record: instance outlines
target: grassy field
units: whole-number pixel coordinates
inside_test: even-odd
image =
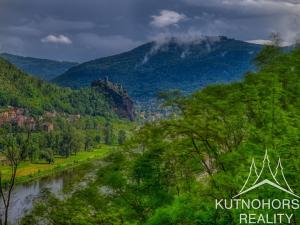
[[[44,162],[40,162],[32,163],[28,161],[21,163],[17,171],[16,183],[20,183],[25,182],[54,173],[59,171],[77,166],[88,162],[92,160],[99,159],[107,155],[111,151],[113,147],[109,146],[103,146],[99,149],[95,149],[90,151],[83,151],[76,154],[78,155],[73,155],[67,158],[61,157],[55,157],[55,162],[51,164]],[[0,166],[0,170],[2,174],[3,184],[10,178],[10,166]]]

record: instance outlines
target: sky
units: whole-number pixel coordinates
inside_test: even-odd
[[[0,0],[0,52],[6,52],[19,55],[60,60],[82,62],[127,51],[149,41],[162,39],[172,36],[179,37],[183,40],[190,41],[202,36],[213,36],[220,35],[255,43],[263,43],[267,42],[272,32],[279,32],[286,45],[292,43],[299,39],[300,23],[300,0],[150,0],[41,0]]]

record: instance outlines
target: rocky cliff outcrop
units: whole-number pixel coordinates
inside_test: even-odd
[[[120,84],[116,84],[111,82],[106,78],[105,80],[97,80],[92,82],[91,86],[96,89],[98,90],[105,95],[110,102],[113,107],[113,109],[117,114],[118,115],[123,118],[126,118],[132,121],[135,119],[135,113],[133,100],[130,98],[127,92]]]

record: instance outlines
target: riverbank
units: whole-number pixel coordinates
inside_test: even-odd
[[[16,182],[17,184],[21,183],[25,183],[35,179],[50,175],[61,171],[87,163],[93,160],[100,159],[106,156],[114,147],[102,145],[101,148],[88,151],[83,151],[71,156],[67,158],[61,157],[55,157],[54,163],[50,164],[43,162],[38,162],[32,163],[28,161],[21,163],[17,171]],[[10,166],[0,166],[0,170],[2,174],[2,182],[5,183],[10,177]]]

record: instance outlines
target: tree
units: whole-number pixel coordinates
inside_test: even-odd
[[[282,49],[280,48],[282,44],[282,38],[281,38],[279,33],[271,33],[270,35],[271,43],[263,48],[255,58],[254,61],[255,65],[259,67],[259,68],[263,68],[264,66],[268,65],[282,53]]]
[[[113,131],[112,127],[110,123],[106,123],[104,129],[104,138],[105,144],[110,145],[113,143]]]
[[[64,157],[69,157],[70,155],[74,153],[75,154],[82,148],[83,140],[82,135],[72,127],[68,127],[63,131],[62,132],[62,136],[60,144],[60,154],[66,156]]]
[[[48,162],[48,164],[50,164],[54,162],[54,157],[53,150],[51,148],[47,148],[43,150],[42,149],[40,156],[40,158]]]
[[[4,184],[2,178],[2,174],[0,171],[0,194],[4,207],[4,212],[1,212],[0,219],[0,224],[3,225],[7,225],[8,223],[8,215],[11,197],[12,192],[15,184],[15,180],[18,167],[21,160],[21,155],[16,143],[16,138],[10,135],[6,137],[2,146],[2,152],[8,162],[9,166],[10,166],[11,172],[9,182],[5,183],[7,187],[7,190],[4,190]]]
[[[125,143],[126,139],[126,132],[124,130],[120,130],[118,133],[118,143],[121,145]]]
[[[29,147],[31,147],[31,133],[28,129],[28,132],[26,134],[18,133],[16,137],[16,144],[17,144],[20,151],[20,154],[21,160],[26,160],[31,154],[31,152],[29,151],[33,150]]]
[[[101,136],[100,135],[96,135],[95,137],[95,141],[96,143],[100,143],[101,141]]]
[[[84,147],[85,151],[86,151],[92,148],[94,143],[94,141],[92,137],[88,134],[86,135],[85,136],[84,143]]]

